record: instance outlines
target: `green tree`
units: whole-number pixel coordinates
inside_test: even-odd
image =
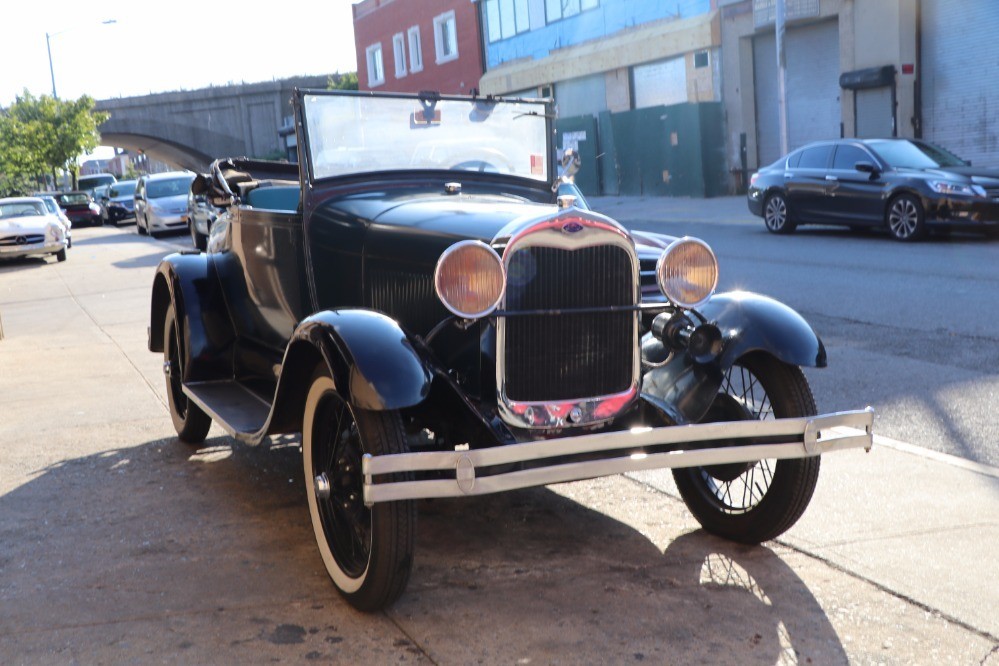
[[[50,173],[56,181],[59,169],[71,170],[75,187],[78,170],[77,157],[96,148],[100,140],[97,127],[108,119],[108,113],[94,111],[94,99],[85,95],[76,100],[61,100],[45,95],[36,98],[26,89],[7,110],[0,113],[0,170],[10,178],[33,178]]]
[[[356,71],[342,74],[338,73],[330,76],[328,80],[328,90],[358,90],[358,79]]]

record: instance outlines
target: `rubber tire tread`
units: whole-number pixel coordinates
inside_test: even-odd
[[[727,514],[716,507],[705,496],[710,492],[700,475],[701,467],[673,469],[673,476],[681,496],[688,508],[704,529],[713,534],[741,543],[756,544],[776,538],[795,524],[810,503],[817,482],[820,465],[820,456],[806,458],[778,460],[774,467],[774,477],[764,497],[756,507],[743,514]],[[751,371],[766,389],[776,418],[788,418],[813,415],[817,413],[814,398],[806,377],[798,367],[786,364],[766,354],[753,354],[739,360],[741,364]]]
[[[186,415],[182,417],[175,406],[170,377],[166,377],[168,404],[172,421],[179,439],[187,444],[198,445],[204,442],[210,429],[212,421],[211,417],[196,404],[188,398]],[[176,318],[175,307],[172,302],[166,313],[164,327],[164,360],[169,361],[171,340],[176,334],[175,322]],[[182,341],[178,341],[179,348],[183,349]]]
[[[399,598],[407,586],[411,574],[416,537],[417,509],[413,500],[377,503],[372,507],[371,552],[364,582],[357,591],[347,592],[337,586],[338,592],[355,608],[363,612],[375,612],[388,607]],[[373,455],[407,453],[406,437],[400,415],[395,411],[373,411],[350,407],[365,451]],[[319,377],[331,377],[326,368],[321,366],[313,375],[307,395],[312,391],[311,387]],[[390,481],[412,481],[412,473],[390,474]],[[312,469],[305,471],[306,483],[312,483]]]

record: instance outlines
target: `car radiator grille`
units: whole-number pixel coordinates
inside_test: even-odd
[[[507,311],[554,310],[562,312],[507,317],[504,349],[505,369],[505,391],[508,399],[521,402],[558,401],[617,394],[628,390],[633,380],[634,335],[634,311],[569,313],[564,310],[634,305],[633,269],[630,254],[619,246],[597,246],[573,250],[544,247],[524,247],[515,251],[508,262]]]
[[[29,235],[15,235],[0,237],[0,246],[7,247],[42,243],[44,240],[44,234],[31,234]]]

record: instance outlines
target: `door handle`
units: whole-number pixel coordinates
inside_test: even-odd
[[[826,175],[824,180],[831,181],[838,181],[837,177],[833,175]]]

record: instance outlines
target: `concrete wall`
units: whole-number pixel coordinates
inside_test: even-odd
[[[96,108],[110,113],[110,119],[101,126],[102,144],[144,152],[153,158],[181,168],[204,170],[213,159],[232,156],[267,157],[282,152],[278,132],[284,118],[292,114],[291,101],[294,88],[326,88],[328,76],[310,76],[260,83],[237,85],[97,101]]]

